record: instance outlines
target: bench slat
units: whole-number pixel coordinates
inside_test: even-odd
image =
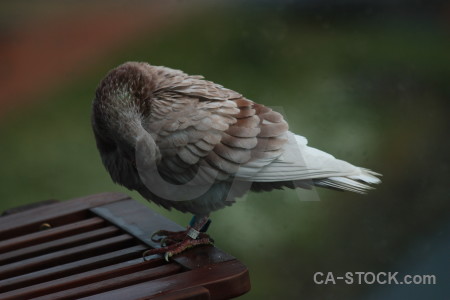
[[[103,240],[75,247],[54,252],[39,256],[34,257],[2,266],[0,269],[0,279],[2,279],[20,274],[26,272],[30,272],[35,271],[42,267],[49,267],[58,265],[67,260],[76,260],[93,254],[105,249],[117,250],[117,247],[122,245],[127,242],[131,242],[134,238],[127,234],[123,234],[118,236]]]
[[[19,235],[27,234],[38,231],[41,224],[47,222],[54,226],[59,226],[78,221],[86,215],[89,208],[95,207],[129,198],[127,195],[119,193],[104,193],[80,198],[78,198],[49,205],[44,206],[14,214],[4,216],[0,218],[0,234],[1,240],[12,238]]]
[[[108,204],[98,207],[92,208],[91,211],[97,215],[115,224],[122,229],[135,237],[152,248],[159,247],[158,243],[153,242],[150,238],[154,232],[162,229],[174,231],[184,230],[184,228],[151,210],[142,204],[134,200],[130,199]],[[191,269],[198,268],[209,265],[235,259],[234,257],[226,253],[215,247],[208,246],[196,247],[172,258],[175,261],[187,268]]]
[[[15,277],[11,277],[0,281],[0,292],[9,291],[18,288],[36,284],[87,271],[128,260],[133,258],[140,257],[142,252],[147,248],[144,246],[139,245],[99,255],[72,262],[20,275]]]
[[[212,299],[227,299],[241,295],[250,289],[250,283],[248,275],[248,270],[238,261],[234,260],[216,264],[176,274],[162,278],[121,288],[82,298],[84,300],[104,300],[119,299],[123,300],[134,299],[150,299],[154,296],[160,296],[167,293],[191,287],[202,286],[208,289]]]
[[[12,261],[16,261],[21,260],[35,256],[50,252],[56,251],[61,249],[76,246],[90,242],[97,241],[111,236],[119,232],[119,228],[113,226],[106,227],[75,235],[64,238],[62,238],[47,242],[28,247],[13,251],[8,252],[0,255],[0,264],[10,263]]]
[[[71,235],[97,228],[106,221],[101,218],[97,217],[93,217],[88,219],[49,229],[15,237],[7,240],[0,241],[0,253],[1,253],[33,245]]]
[[[207,300],[211,299],[210,295],[209,290],[203,287],[199,286],[194,286],[196,287],[191,287],[179,290],[176,290],[157,296],[156,295],[150,299],[155,300],[172,300],[185,299],[190,300],[188,299],[197,300]],[[145,297],[146,300],[149,297]]]
[[[35,300],[42,300],[49,299],[47,300],[60,299],[70,299],[82,297],[90,295],[95,295],[99,293],[133,285],[139,283],[148,283],[158,278],[164,277],[165,278],[170,275],[178,272],[182,269],[180,265],[171,263],[154,268],[140,271],[134,273],[116,277],[106,280],[85,285],[81,288],[74,288],[35,298]],[[121,298],[109,298],[109,300],[114,299],[123,299]]]
[[[84,272],[79,273],[69,276],[26,287],[19,290],[16,290],[0,294],[0,299],[8,299],[15,298],[28,299],[79,287],[85,288],[86,286],[95,282],[103,281],[137,272],[154,268],[158,268],[167,263],[165,263],[162,259],[158,259],[144,262],[142,258],[137,258],[132,260],[131,260]],[[178,270],[182,268],[178,266]]]
[[[184,228],[158,214],[147,207],[123,194],[115,193],[105,193],[52,204],[36,205],[28,211],[24,208],[9,210],[13,213],[0,218],[0,264],[0,299],[69,299],[85,297],[89,299],[192,299],[225,299],[238,296],[248,291],[250,287],[248,272],[245,266],[230,255],[213,246],[201,246],[192,248],[172,258],[169,263],[162,259],[162,255],[154,255],[150,261],[143,261],[142,254],[146,249],[160,246],[149,239],[153,232],[162,229],[174,231],[183,230]],[[52,228],[40,231],[39,227],[44,223],[49,223]]]

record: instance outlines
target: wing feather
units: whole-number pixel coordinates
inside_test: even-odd
[[[200,170],[200,166],[207,166],[209,170],[203,170],[201,176],[206,181],[210,182],[212,177],[216,172],[219,180],[228,180],[238,172],[240,166],[253,160],[268,157],[274,159],[280,155],[282,146],[286,143],[286,139],[282,137],[287,130],[287,124],[280,115],[269,108],[244,98],[240,94],[208,81],[204,80],[199,76],[190,76],[178,71],[173,74],[165,76],[160,74],[165,79],[158,83],[156,91],[152,98],[150,115],[146,122],[148,131],[154,136],[162,157],[159,169],[162,173],[171,176],[179,176],[181,182],[185,182],[187,177],[192,177]]]
[[[253,161],[241,167],[236,175],[237,179],[259,183],[266,183],[270,186],[273,182],[296,182],[301,184],[301,181],[306,182],[310,182],[315,185],[340,189],[363,193],[367,190],[372,188],[367,185],[381,182],[376,176],[381,175],[363,168],[357,167],[347,162],[337,159],[333,156],[320,150],[307,146],[307,140],[303,137],[288,132],[288,142],[285,144],[283,154],[271,161],[263,160],[261,162]]]

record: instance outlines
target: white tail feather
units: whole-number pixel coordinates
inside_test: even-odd
[[[347,162],[335,158],[331,155],[320,150],[307,146],[307,142],[306,138],[288,132],[288,141],[281,156],[271,161],[253,161],[241,167],[236,177],[242,180],[258,182],[303,181],[312,181],[315,185],[319,186],[351,191],[364,194],[367,190],[374,189],[367,184],[377,184],[381,182],[377,177],[381,175],[368,169],[357,167]]]

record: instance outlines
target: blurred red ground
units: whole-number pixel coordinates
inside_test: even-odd
[[[11,22],[0,31],[0,56],[2,61],[0,70],[0,118],[10,110],[24,104],[29,103],[53,87],[82,74],[99,61],[103,56],[116,50],[144,34],[146,38],[151,37],[156,31],[169,24],[173,24],[176,20],[173,16],[173,7],[153,2],[149,4],[146,2],[139,5],[131,6],[117,6],[106,9],[103,5],[77,5],[70,9],[56,9],[44,14],[34,14],[30,11],[24,21]]]

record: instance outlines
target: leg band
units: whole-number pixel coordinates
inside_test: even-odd
[[[187,237],[188,236],[193,239],[195,240],[199,235],[201,233],[192,227],[190,227],[187,233]]]

